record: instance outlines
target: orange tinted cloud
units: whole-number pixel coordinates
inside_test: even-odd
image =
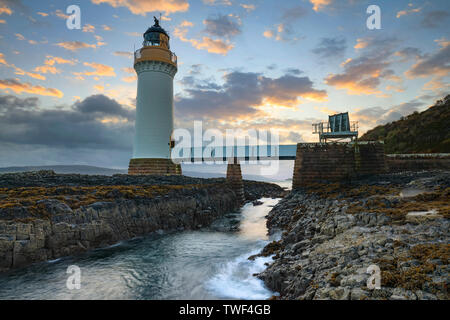
[[[126,77],[124,77],[123,76],[122,81],[130,83],[131,82],[133,82],[137,80],[137,75],[135,74],[135,70],[132,68],[122,68],[122,71],[133,75]]]
[[[274,36],[274,32],[271,30],[266,30],[265,32],[264,30],[263,36],[267,38],[272,38]]]
[[[38,73],[29,72],[17,67],[13,64],[9,64],[6,60],[4,56],[4,54],[0,53],[0,64],[2,64],[6,66],[14,69],[15,74],[20,75],[25,75],[31,77],[35,79],[42,80],[46,80],[46,77]]]
[[[8,64],[5,59],[4,56],[4,54],[2,53],[0,53],[0,64],[8,65]]]
[[[46,77],[38,73],[28,72],[20,68],[15,67],[15,74],[20,75],[26,75],[35,79],[42,80],[46,80]]]
[[[340,89],[346,89],[348,94],[353,95],[359,95],[363,94],[366,95],[381,94],[382,92],[376,88],[380,83],[382,78],[392,76],[391,71],[387,69],[390,63],[374,58],[366,58],[364,57],[347,62],[344,66],[344,72],[340,74],[329,74],[325,79],[325,83]]]
[[[204,36],[201,41],[196,39],[187,39],[186,35],[188,31],[187,27],[194,26],[191,22],[187,21],[183,21],[179,26],[175,28],[174,32],[174,36],[178,38],[184,42],[189,42],[195,48],[199,50],[205,50],[211,53],[225,55],[235,47],[227,40],[215,39],[209,38],[211,37]]]
[[[353,47],[356,49],[362,49],[366,48],[369,44],[369,41],[366,39],[358,38],[357,40],[357,44]]]
[[[130,83],[131,82],[133,82],[137,80],[137,76],[135,74],[134,76],[124,77],[123,76],[122,81]]]
[[[99,4],[106,3],[114,7],[125,7],[129,9],[133,14],[140,15],[145,15],[149,12],[164,12],[166,13],[183,12],[187,11],[189,7],[189,3],[185,0],[90,0],[95,4]]]
[[[85,26],[84,24],[82,31],[85,32],[89,32],[93,33],[95,31],[95,27],[94,26],[90,24],[86,24]]]
[[[12,14],[12,10],[9,7],[3,6],[1,7],[0,8],[0,15],[3,14],[11,15]]]
[[[88,44],[83,42],[77,41],[70,41],[66,42],[62,42],[55,44],[58,46],[71,51],[76,51],[80,49],[87,48],[96,48],[96,45],[94,44]]]
[[[84,65],[90,67],[94,69],[94,71],[90,72],[87,71],[83,73],[84,75],[88,76],[107,77],[112,77],[116,76],[115,71],[114,73],[114,68],[103,64],[95,63],[91,63],[85,62]]]
[[[313,10],[317,12],[318,11],[322,10],[325,7],[331,4],[332,2],[332,0],[310,0],[310,3],[313,4]]]
[[[22,83],[17,80],[13,79],[8,79],[4,80],[0,80],[0,89],[5,90],[11,90],[18,94],[27,93],[40,95],[45,96],[51,96],[59,98],[63,98],[63,94],[60,90],[52,88],[46,88],[42,86],[35,86],[29,83]]]
[[[62,20],[66,20],[71,16],[64,14],[66,13],[64,13],[59,9],[57,10],[56,10],[54,14],[59,18],[64,19]]]
[[[241,7],[245,9],[246,9],[247,12],[250,12],[256,9],[256,6],[252,4],[240,4]]]
[[[200,50],[207,50],[208,52],[218,54],[225,55],[231,50],[234,48],[234,45],[220,39],[215,40],[209,37],[204,37],[203,36],[202,41],[200,41],[193,39],[190,40],[191,44],[196,48]]]
[[[69,60],[62,58],[49,55],[45,57],[47,58],[45,61],[43,66],[39,66],[34,69],[34,71],[46,74],[48,73],[53,74],[57,74],[61,73],[61,70],[55,67],[55,64],[68,64],[73,65],[78,61],[74,60]]]
[[[399,18],[403,16],[408,15],[413,13],[417,13],[421,11],[423,9],[421,8],[412,8],[413,4],[411,3],[409,4],[408,5],[409,9],[402,10],[397,13],[396,17]]]
[[[132,58],[133,57],[133,53],[132,52],[120,51],[115,51],[113,54],[116,56],[123,56],[128,58]]]
[[[423,77],[432,76],[443,77],[447,76],[450,72],[450,41],[444,39],[440,39],[435,41],[439,44],[441,48],[436,52],[430,55],[425,56],[419,59],[405,74],[410,78]]]

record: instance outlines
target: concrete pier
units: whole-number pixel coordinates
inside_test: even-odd
[[[298,143],[296,157],[294,168],[292,189],[294,189],[302,187],[312,183],[348,181],[357,177],[383,173],[387,172],[386,159],[384,152],[384,144],[380,142],[354,142],[350,143]]]
[[[229,162],[227,166],[227,172],[226,179],[228,182],[232,187],[236,194],[238,196],[242,203],[245,202],[245,198],[243,182],[241,168],[241,166],[237,159],[235,158],[233,162]]]

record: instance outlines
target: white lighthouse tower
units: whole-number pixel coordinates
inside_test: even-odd
[[[136,109],[136,117],[133,156],[130,161],[128,173],[133,175],[148,174],[162,175],[169,174],[181,174],[181,167],[171,162],[171,149],[173,145],[171,137],[173,129],[173,80],[177,70],[177,56],[170,51],[169,36],[165,30],[159,26],[159,21],[154,17],[155,24],[144,33],[143,47],[135,52],[134,59],[134,65],[138,78]]]

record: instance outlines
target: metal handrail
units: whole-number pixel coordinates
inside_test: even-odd
[[[331,127],[329,123],[330,122],[318,122],[320,123],[315,123],[312,125],[314,129],[313,133],[315,134],[318,133],[331,133]],[[358,121],[350,121],[350,132],[357,132],[359,128],[358,123]],[[349,132],[347,131],[333,131],[336,132]]]
[[[171,62],[174,62],[172,63],[177,64],[177,56],[174,52],[168,51],[170,52],[170,56]],[[141,58],[141,51],[142,49],[143,48],[139,49],[134,52],[134,56],[135,60]]]

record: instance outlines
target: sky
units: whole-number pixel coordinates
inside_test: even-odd
[[[0,0],[0,166],[83,164],[126,169],[131,156],[135,115],[136,75],[133,69],[133,52],[142,46],[142,35],[153,23],[153,16],[160,17],[162,27],[169,33],[171,50],[178,56],[178,72],[174,79],[175,128],[193,128],[193,120],[202,120],[204,129],[278,130],[281,144],[318,141],[318,137],[312,133],[312,122],[326,121],[329,114],[348,111],[352,120],[358,121],[360,134],[378,125],[396,120],[415,111],[422,111],[449,93],[450,57],[450,2],[446,0],[435,1],[293,0],[273,1],[262,0]],[[67,29],[67,6],[77,4],[81,11],[81,29]],[[368,29],[366,22],[370,15],[366,12],[369,5],[378,5],[381,13],[381,29]]]

